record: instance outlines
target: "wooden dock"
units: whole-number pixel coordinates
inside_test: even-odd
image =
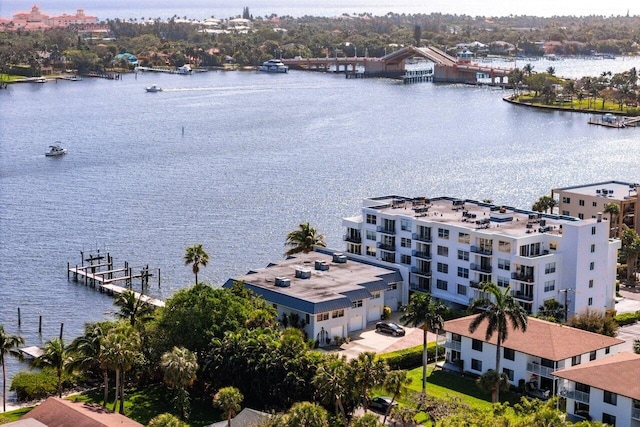
[[[97,255],[89,254],[87,258],[81,251],[81,265],[77,265],[73,266],[67,262],[67,272],[68,280],[73,279],[74,282],[82,282],[86,285],[94,288],[109,295],[116,295],[124,293],[126,291],[133,291],[133,283],[135,279],[140,279],[142,293],[134,292],[135,296],[145,302],[156,307],[164,307],[164,301],[144,295],[144,291],[149,283],[149,278],[154,276],[148,265],[140,268],[131,267],[125,260],[123,268],[114,268],[113,258],[109,254],[101,255],[98,249]],[[160,269],[157,269],[158,288],[160,286]],[[117,285],[122,283],[124,286]]]
[[[625,117],[621,116],[611,117],[607,117],[603,116],[602,118],[591,117],[587,123],[592,124],[612,128],[620,128],[633,127],[640,126],[640,117]]]

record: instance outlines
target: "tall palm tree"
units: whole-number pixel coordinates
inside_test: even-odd
[[[6,412],[6,369],[5,364],[6,360],[6,356],[10,356],[19,360],[23,359],[22,353],[19,352],[18,347],[24,343],[24,338],[17,335],[10,335],[5,332],[3,325],[0,325],[0,365],[2,365],[3,383],[3,412]]]
[[[395,370],[390,372],[384,382],[386,389],[392,393],[391,405],[388,406],[383,419],[383,425],[386,425],[386,421],[396,399],[401,396],[403,389],[412,382],[412,378],[408,376],[408,372],[405,370]]]
[[[604,213],[608,213],[610,216],[610,224],[609,237],[617,237],[619,234],[619,230],[617,218],[620,213],[620,205],[614,202],[610,202],[605,205],[604,209]],[[614,225],[614,218],[616,219]]]
[[[36,358],[32,363],[35,367],[43,368],[44,367],[49,367],[55,370],[57,378],[57,387],[58,397],[62,398],[62,376],[63,372],[67,366],[67,360],[68,360],[66,348],[62,339],[60,338],[55,338],[46,343],[43,350],[43,354]]]
[[[305,222],[300,224],[299,223],[299,228],[288,233],[286,237],[285,247],[286,246],[291,248],[284,253],[287,256],[299,253],[308,253],[312,251],[314,246],[326,247],[325,239],[325,235],[318,232],[315,227],[310,226],[309,222]]]
[[[119,413],[124,414],[124,378],[125,372],[129,371],[133,366],[138,351],[140,347],[140,338],[139,333],[128,324],[122,324],[108,332],[101,345],[101,350],[104,354],[106,367],[116,372],[115,398],[113,408],[114,412],[118,405],[118,398],[120,401]]]
[[[195,354],[182,347],[174,347],[171,351],[163,354],[161,358],[161,362],[160,366],[164,373],[164,380],[167,385],[176,391],[175,403],[177,408],[180,412],[183,420],[187,419],[189,415],[189,396],[187,388],[191,386],[196,379],[196,373],[198,369],[198,365]]]
[[[357,358],[350,361],[349,363],[354,372],[355,387],[358,392],[362,406],[366,413],[368,405],[368,391],[373,388],[382,384],[387,375],[389,368],[385,360],[377,359],[375,352],[365,352],[359,354]]]
[[[399,320],[406,325],[410,324],[415,327],[420,327],[423,331],[423,358],[422,381],[422,397],[426,396],[427,366],[427,334],[429,329],[434,330],[437,335],[444,322],[443,316],[446,311],[446,307],[441,302],[434,300],[430,294],[419,293],[415,292],[411,296],[409,304],[405,307],[404,313]],[[436,338],[436,362],[438,357],[437,338]]]
[[[231,419],[240,411],[241,407],[240,405],[244,397],[238,389],[234,387],[223,387],[215,394],[213,402],[215,406],[219,407],[227,416],[228,427],[231,427]]]
[[[503,293],[496,284],[487,282],[483,284],[482,291],[487,297],[475,299],[468,309],[473,312],[481,310],[469,327],[469,332],[473,333],[481,324],[486,323],[486,331],[485,338],[488,342],[495,332],[497,336],[496,351],[496,366],[495,371],[500,375],[501,348],[503,342],[507,339],[510,327],[513,329],[520,329],[526,331],[528,319],[526,312],[512,296],[510,287],[507,287]],[[499,387],[497,383],[494,403],[499,401]]]
[[[115,314],[119,318],[128,320],[131,326],[134,326],[138,320],[143,321],[151,320],[154,307],[142,300],[143,293],[141,293],[138,298],[133,291],[127,290],[118,295],[114,301],[114,305],[121,309]]]
[[[185,265],[189,265],[192,264],[192,270],[195,276],[195,284],[198,285],[198,274],[200,270],[200,266],[206,267],[208,263],[209,259],[209,255],[205,251],[202,244],[196,244],[192,246],[186,248],[186,252],[184,257]]]
[[[349,379],[351,376],[351,371],[350,367],[346,362],[346,356],[339,358],[336,354],[335,356],[329,356],[317,369],[312,382],[321,402],[327,404],[334,403],[337,413],[341,414],[342,420],[347,420],[347,416],[343,402],[345,397],[352,392]]]
[[[298,402],[291,407],[286,416],[286,426],[311,427],[329,427],[327,411],[321,406],[314,403],[306,402]]]

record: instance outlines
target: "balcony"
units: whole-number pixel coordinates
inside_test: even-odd
[[[396,250],[395,245],[385,243],[381,242],[377,242],[377,248],[378,248],[385,251],[391,252],[395,252]]]
[[[635,420],[639,420],[640,422],[640,408],[633,408],[631,418]]]
[[[552,368],[543,366],[538,363],[532,362],[528,362],[527,365],[527,372],[533,373],[539,376],[550,378],[553,378],[552,373],[555,370]]]
[[[412,233],[412,239],[415,240],[422,242],[429,243],[433,242],[430,234]]]
[[[410,284],[410,288],[411,290],[420,291],[428,293],[432,292],[431,291],[430,287],[427,285],[421,285],[420,283],[412,282]]]
[[[427,260],[431,260],[431,256],[430,252],[414,250],[412,252],[412,256],[423,259]]]
[[[423,267],[416,266],[412,266],[411,269],[411,273],[426,277],[431,277],[431,270]]]
[[[396,233],[395,229],[385,228],[387,227],[381,226],[377,226],[377,232],[378,232],[391,235],[395,235]]]
[[[527,302],[533,301],[533,295],[531,295],[531,294],[519,291],[514,291],[516,292],[512,292],[513,297],[520,300],[529,301]]]
[[[524,282],[526,282],[530,283],[534,281],[534,277],[533,274],[523,274],[515,272],[512,272],[511,277],[512,279]]]
[[[347,234],[343,236],[343,241],[359,244],[363,243],[362,242],[362,240],[361,236],[355,236]]]
[[[590,395],[588,392],[584,392],[575,390],[567,390],[564,394],[566,398],[572,399],[578,402],[589,404]]]
[[[446,347],[445,348],[453,350],[460,352],[461,350],[461,341],[457,341],[447,340],[444,345]]]
[[[469,283],[472,288],[478,289],[482,289],[483,285],[482,286],[483,282],[474,280],[470,280]]]
[[[471,263],[470,265],[470,269],[474,271],[478,271],[484,273],[488,273],[488,274],[492,273],[492,268],[490,265],[486,265]]]
[[[471,252],[476,253],[482,255],[488,256],[492,256],[492,251],[491,249],[487,249],[479,246],[471,246],[470,249]]]

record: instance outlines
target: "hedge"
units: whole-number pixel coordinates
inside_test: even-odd
[[[423,349],[422,345],[378,355],[378,358],[386,361],[391,370],[410,370],[422,366],[422,353]],[[427,360],[429,364],[435,361],[435,342],[427,343]],[[442,346],[438,346],[439,359],[442,359],[445,353],[445,348]]]
[[[636,323],[640,318],[640,311],[636,311],[635,313],[623,313],[615,316],[614,319],[616,323],[620,326],[624,326]]]

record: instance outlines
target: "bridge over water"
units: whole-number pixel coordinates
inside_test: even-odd
[[[491,79],[491,84],[506,83],[506,78],[512,69],[480,65],[467,59],[456,58],[432,46],[419,48],[410,46],[398,50],[381,57],[339,57],[282,59],[282,62],[292,68],[306,70],[327,71],[331,69],[336,72],[357,73],[358,68],[364,68],[363,77],[383,77],[399,79],[407,74],[406,63],[407,59],[416,57],[425,59],[434,63],[433,81],[449,83],[477,83],[479,74]]]

